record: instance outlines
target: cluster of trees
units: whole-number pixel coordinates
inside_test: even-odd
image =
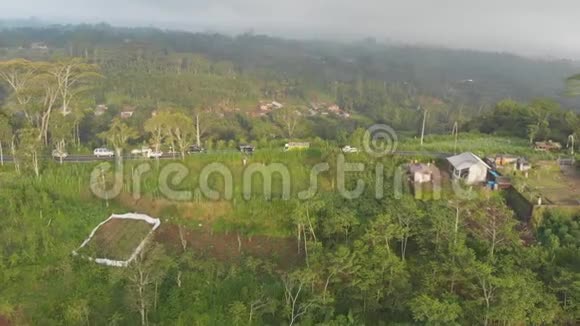
[[[547,99],[539,99],[533,101],[528,104],[509,100],[505,100],[500,102],[490,111],[484,114],[481,118],[475,119],[470,122],[470,127],[478,129],[482,132],[513,136],[523,138],[527,138],[531,144],[537,140],[550,140],[566,142],[570,135],[580,138],[580,117],[576,112],[563,110],[558,103]]]
[[[90,90],[96,79],[101,77],[96,66],[85,63],[78,59],[69,59],[53,62],[30,61],[23,59],[14,59],[7,61],[0,62],[0,78],[9,90],[9,99],[6,103],[4,112],[0,117],[4,125],[11,114],[13,123],[5,129],[13,132],[3,132],[0,144],[10,144],[12,153],[15,158],[18,166],[18,154],[32,156],[34,171],[38,174],[38,158],[42,147],[51,144],[59,151],[64,152],[67,142],[72,139],[80,146],[79,125],[85,114],[87,103],[86,93]],[[22,153],[16,151],[16,147],[23,148]]]
[[[109,84],[110,79],[142,85],[150,78],[139,78],[134,81],[128,81],[127,74],[117,80],[117,74],[129,73],[116,65],[118,72],[104,71],[97,65],[88,63],[79,57],[54,61],[30,61],[21,58],[0,62],[0,76],[7,91],[0,117],[0,122],[4,128],[0,140],[0,157],[3,157],[4,147],[10,147],[19,169],[21,163],[31,162],[36,174],[39,170],[37,158],[46,155],[46,149],[53,149],[60,153],[65,153],[75,145],[77,150],[104,142],[114,147],[119,156],[129,143],[147,143],[159,150],[161,146],[179,152],[183,158],[189,146],[194,143],[200,146],[224,146],[219,142],[234,141],[242,142],[273,137],[286,137],[305,136],[301,108],[284,108],[259,121],[253,121],[243,112],[232,112],[223,106],[232,102],[220,94],[208,93],[204,102],[216,104],[208,107],[190,105],[170,108],[177,103],[187,103],[190,98],[187,90],[181,89],[173,98],[173,103],[140,108],[135,116],[127,122],[115,117],[125,104],[136,102],[115,101],[119,96],[109,93],[110,88],[122,94],[122,98],[136,98],[138,94],[132,94],[118,84]],[[111,108],[102,116],[92,115],[96,98],[105,93]],[[197,73],[194,69],[190,76],[171,76],[186,86],[190,77],[198,82],[208,76],[196,77]],[[160,94],[167,94],[166,82],[153,83]],[[189,87],[202,93],[206,91],[190,84]],[[205,142],[205,135],[211,136],[209,143]],[[220,88],[214,84],[213,89]]]
[[[559,213],[549,213],[544,216],[542,226],[539,228],[538,237],[541,242],[547,249],[546,256],[553,263],[543,268],[542,277],[545,283],[556,293],[559,300],[564,311],[571,314],[578,313],[578,307],[572,302],[578,300],[580,293],[580,273],[578,273],[580,262],[577,252],[579,244],[578,241],[580,233],[578,221],[578,216]]]

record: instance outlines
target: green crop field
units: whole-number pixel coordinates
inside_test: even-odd
[[[94,235],[86,245],[78,251],[81,254],[90,257],[99,258],[103,258],[122,261],[129,259],[131,255],[151,231],[152,225],[144,221],[138,220],[113,218],[98,228]]]
[[[411,138],[403,139],[398,146],[398,150],[405,150],[428,151],[450,153],[459,153],[468,151],[480,156],[486,156],[500,154],[506,154],[517,155],[534,158],[543,158],[545,159],[557,157],[557,154],[553,154],[535,151],[528,142],[524,139],[513,137],[494,136],[474,133],[463,133],[458,135],[456,144],[455,140],[455,136],[447,135],[436,135],[425,137],[423,146],[420,143],[420,139],[416,138]]]

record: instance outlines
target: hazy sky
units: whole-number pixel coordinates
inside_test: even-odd
[[[297,38],[340,38],[347,39],[372,36],[380,40],[386,39],[408,43],[417,43],[455,47],[514,52],[524,54],[580,59],[580,0],[338,0],[50,0],[0,0],[0,18],[23,18],[33,16],[41,18],[71,22],[106,22],[116,25],[150,25],[199,31],[212,31],[239,33],[251,30],[258,33]]]

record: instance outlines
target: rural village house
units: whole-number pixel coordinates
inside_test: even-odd
[[[124,106],[121,111],[120,114],[121,119],[127,119],[133,116],[133,115],[135,111],[135,107],[131,106]]]
[[[447,158],[450,167],[451,177],[454,179],[463,179],[468,184],[475,184],[485,182],[487,178],[487,174],[491,167],[476,155],[470,152],[467,152]]]
[[[440,198],[441,190],[441,181],[442,179],[440,171],[435,164],[429,163],[417,163],[416,161],[408,166],[409,179],[412,190],[416,199],[428,199],[426,198],[436,199]]]
[[[104,113],[108,111],[108,107],[106,105],[100,104],[99,106],[98,104],[94,111],[95,116],[100,116],[104,114]]]
[[[433,164],[429,163],[425,164],[426,163],[414,163],[409,166],[409,171],[411,175],[411,178],[414,183],[426,183],[430,182],[439,181],[441,177],[439,169]]]
[[[539,151],[558,151],[562,149],[562,145],[558,142],[554,142],[551,140],[546,141],[548,142],[535,142],[535,149]]]

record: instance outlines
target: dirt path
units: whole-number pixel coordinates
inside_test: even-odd
[[[4,317],[1,314],[0,316],[0,326],[9,326],[11,325],[8,320],[8,319]]]
[[[206,229],[193,230],[184,228],[183,235],[187,242],[187,250],[192,250],[197,254],[202,256],[214,258],[221,261],[234,262],[245,256],[250,256],[263,259],[266,259],[275,263],[281,268],[287,269],[301,264],[303,260],[301,255],[297,251],[297,244],[295,239],[283,238],[273,238],[262,236],[254,236],[250,238],[242,236],[238,237],[237,233],[222,234],[224,233],[212,233]],[[178,226],[171,224],[162,224],[159,229],[155,232],[155,239],[159,242],[164,244],[176,250],[182,250],[180,235]]]

